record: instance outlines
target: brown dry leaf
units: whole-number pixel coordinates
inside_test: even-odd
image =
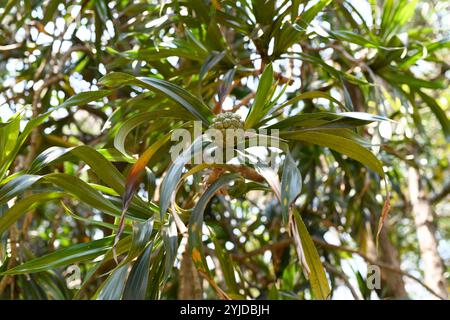
[[[386,198],[386,199],[383,206],[379,221],[378,226],[378,228],[376,236],[376,247],[378,251],[378,246],[379,236],[380,234],[386,218],[390,210],[391,205],[390,204],[390,196],[389,191],[387,191]]]

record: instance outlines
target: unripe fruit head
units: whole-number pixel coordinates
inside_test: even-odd
[[[221,130],[226,129],[243,129],[244,125],[239,115],[236,114],[231,112],[226,112],[218,115],[214,118],[211,127],[214,128]]]
[[[211,124],[210,128],[220,130],[222,134],[223,138],[223,146],[233,146],[235,142],[234,143],[234,139],[230,139],[230,141],[227,141],[227,130],[239,130],[237,129],[244,130],[244,124],[241,119],[239,115],[231,112],[226,112],[217,115],[213,120],[212,124]]]

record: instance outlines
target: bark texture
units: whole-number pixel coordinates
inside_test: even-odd
[[[438,251],[438,242],[436,238],[436,227],[434,219],[433,211],[429,202],[424,196],[423,192],[420,188],[420,182],[418,170],[410,166],[409,171],[409,190],[410,200],[412,207],[412,213],[414,218],[419,246],[421,259],[423,263],[424,280],[427,285],[443,298],[448,298],[446,280],[444,274],[444,266]]]
[[[378,253],[373,236],[371,224],[367,222],[366,227],[367,236],[365,244],[366,245],[365,250],[368,257],[373,261],[378,261],[397,269],[400,269],[400,257],[396,247],[391,242],[388,235],[389,229],[389,225],[387,222],[381,231],[379,239],[379,248]],[[396,299],[403,299],[408,298],[402,274],[396,273],[391,270],[385,268],[381,268],[381,288],[379,288],[379,295],[382,291],[384,297]]]
[[[202,299],[203,294],[202,289],[202,283],[201,278],[192,260],[188,246],[186,245],[185,250],[183,253],[180,268],[179,274],[179,278],[178,299],[183,300],[198,300]]]
[[[386,290],[386,296],[391,297],[397,299],[404,299],[409,297],[405,289],[405,284],[402,275],[382,268],[381,271],[381,276],[382,284],[384,284],[382,288]],[[388,236],[388,229],[386,225],[382,229],[379,240],[379,243],[381,254],[379,259],[383,262],[389,264],[389,265],[398,269],[401,269],[400,264],[400,257],[397,249],[391,242]]]

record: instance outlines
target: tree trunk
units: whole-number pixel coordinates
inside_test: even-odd
[[[381,231],[379,241],[379,250],[377,253],[376,245],[373,236],[371,224],[368,222],[366,225],[366,230],[367,234],[365,251],[368,257],[374,261],[379,261],[396,268],[400,269],[400,258],[396,247],[391,242],[388,236],[389,225],[386,223]],[[377,292],[379,296],[385,298],[404,299],[408,297],[402,275],[380,267],[381,275],[381,286]]]
[[[381,278],[383,286],[381,289],[385,291],[385,297],[391,297],[397,299],[405,299],[409,297],[405,289],[405,285],[402,274],[395,273],[390,270],[386,270],[382,268],[381,271]],[[383,262],[393,267],[400,269],[400,259],[399,254],[397,249],[391,242],[388,236],[388,227],[389,226],[385,225],[380,233],[379,244],[381,250],[379,259]]]
[[[438,251],[438,242],[435,235],[436,231],[436,226],[434,222],[433,212],[429,202],[424,196],[423,192],[420,190],[419,175],[418,170],[410,166],[409,171],[409,190],[410,200],[412,207],[412,213],[414,217],[417,235],[419,243],[420,254],[424,267],[424,273],[425,283],[443,298],[447,298],[446,280],[444,276],[444,266]]]
[[[179,273],[179,278],[178,299],[183,300],[199,300],[203,298],[202,286],[201,279],[197,270],[192,260],[188,246],[186,243],[185,251],[183,253]]]

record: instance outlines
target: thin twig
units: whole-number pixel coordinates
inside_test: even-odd
[[[242,106],[247,105],[250,101],[250,100],[254,98],[256,94],[256,92],[251,92],[246,96],[237,104],[233,107],[232,112],[234,112],[241,108]]]
[[[355,249],[333,245],[330,244],[320,239],[314,238],[313,241],[324,248],[329,248],[327,249],[342,251],[359,255],[363,259],[370,264],[375,265],[387,270],[400,274],[416,281],[431,293],[441,299],[446,300],[438,294],[431,288],[416,277],[402,270],[401,269],[385,263],[376,261],[370,258],[364,254]]]
[[[18,242],[19,236],[16,224],[13,224],[9,229],[10,246],[11,250],[10,257],[7,268],[10,269],[14,267],[17,263],[18,255]],[[3,277],[3,278],[0,282],[0,296],[1,296],[8,285],[13,284],[13,277],[9,275],[7,275]]]
[[[356,291],[351,284],[344,272],[336,268],[327,262],[324,262],[324,267],[331,273],[335,274],[338,278],[342,279],[351,292],[351,293],[355,300],[361,300]]]
[[[432,294],[441,299],[446,300],[438,294],[431,288],[422,281],[416,277],[402,270],[401,269],[385,263],[376,261],[370,258],[356,249],[345,247],[333,245],[315,237],[313,237],[314,243],[326,249],[342,251],[358,255],[365,260],[368,264],[376,265],[384,269],[400,274],[409,278],[417,282]],[[288,238],[274,243],[268,244],[257,249],[243,254],[233,254],[232,257],[235,260],[243,260],[257,255],[262,254],[267,250],[278,249],[288,246],[293,242],[294,239]]]

